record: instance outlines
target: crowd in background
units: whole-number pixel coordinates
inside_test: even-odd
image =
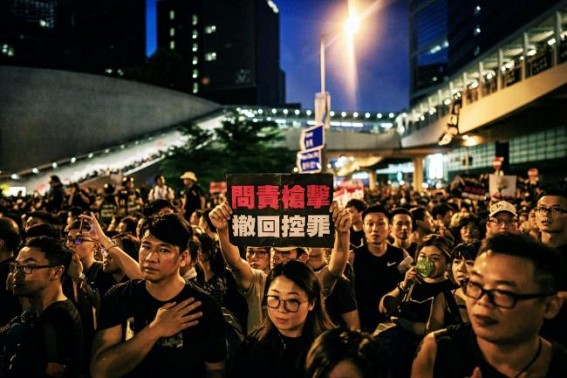
[[[330,210],[335,227],[335,246],[331,249],[296,246],[283,248],[232,246],[227,231],[233,210],[222,194],[208,195],[198,184],[196,174],[188,171],[181,176],[185,189],[178,194],[166,184],[163,175],[155,176],[155,186],[141,191],[128,176],[118,188],[108,184],[98,191],[76,184],[64,186],[57,176],[51,176],[47,195],[0,197],[0,279],[9,281],[0,299],[0,376],[150,376],[192,372],[191,376],[276,377],[377,377],[470,376],[479,368],[485,376],[518,376],[527,372],[551,371],[555,374],[567,374],[565,363],[557,362],[567,353],[559,344],[566,345],[565,310],[554,298],[567,290],[567,195],[564,187],[545,188],[536,180],[522,182],[514,198],[486,198],[462,195],[484,179],[456,178],[447,188],[415,191],[405,186],[381,185],[363,199],[351,199],[343,209],[333,204]],[[487,357],[482,329],[508,324],[519,301],[539,297],[519,294],[525,287],[488,288],[482,283],[496,273],[474,263],[496,252],[506,255],[508,247],[517,250],[532,248],[520,257],[532,262],[550,276],[540,289],[549,291],[545,317],[532,307],[534,321],[524,318],[525,326],[518,325],[505,336],[526,338],[521,350],[531,351],[528,340],[540,340],[533,360],[520,360],[518,366],[504,365]],[[64,329],[71,330],[65,342],[75,346],[73,351],[46,342],[50,319],[34,298],[45,296],[46,290],[27,291],[28,279],[42,268],[34,254],[37,250],[45,252],[46,269],[62,265],[64,271],[54,273],[60,288],[46,282],[63,313],[71,316]],[[431,344],[440,347],[434,360],[440,362],[441,340],[476,336],[461,353],[469,354],[464,375],[454,375],[458,358],[448,357],[445,371],[419,353],[432,353]],[[505,308],[504,315],[477,314],[471,309],[473,300],[486,307]],[[534,251],[546,257],[559,271],[540,266]],[[552,362],[550,366],[538,364],[541,352]],[[67,358],[53,362],[53,349]],[[455,325],[455,334],[439,330]],[[39,345],[29,342],[34,336],[44,341]],[[144,350],[142,343],[143,336],[150,349]],[[167,264],[174,250],[179,254]],[[34,333],[33,328],[41,328],[43,334]],[[531,278],[523,271],[515,275]],[[423,351],[417,347],[425,339]],[[53,241],[63,242],[60,249]]]

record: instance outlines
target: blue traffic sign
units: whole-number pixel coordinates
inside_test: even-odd
[[[301,151],[308,151],[323,148],[325,143],[324,136],[324,132],[323,125],[322,124],[315,126],[302,130],[300,141],[300,147]]]
[[[299,152],[297,162],[300,173],[316,173],[321,172],[322,165],[321,162],[321,150],[313,150],[315,151],[303,152]]]

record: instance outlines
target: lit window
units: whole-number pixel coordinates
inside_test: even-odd
[[[197,69],[193,69],[192,76],[194,79],[198,77],[198,71]]]
[[[174,10],[170,10],[169,14],[170,20],[174,20],[175,18],[175,12]]]
[[[170,35],[171,37],[175,36],[175,28],[170,28]]]
[[[175,49],[175,41],[170,41],[170,49],[173,50]]]
[[[205,54],[205,60],[208,61],[213,61],[217,59],[217,55],[216,52],[213,52]]]
[[[199,89],[199,87],[198,83],[193,83],[193,88],[192,92],[195,94],[198,93]]]
[[[195,65],[199,64],[198,63],[198,58],[197,56],[193,56],[192,60],[192,64]]]
[[[197,43],[193,43],[192,47],[192,51],[195,52],[199,51],[198,50],[198,45]]]
[[[194,26],[198,24],[198,16],[196,15],[192,15],[192,25]]]
[[[216,32],[216,25],[210,25],[205,27],[205,33],[207,34],[211,34],[215,32]]]
[[[192,39],[197,39],[198,37],[198,32],[197,30],[193,30],[192,35]]]

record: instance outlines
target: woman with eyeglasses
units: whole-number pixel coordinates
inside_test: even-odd
[[[303,377],[305,373],[305,359],[308,351],[315,338],[325,331],[334,328],[324,309],[320,283],[313,271],[304,263],[297,261],[291,261],[274,267],[268,278],[265,300],[268,315],[260,326],[249,335],[242,345],[236,356],[231,376],[236,378],[241,377],[259,377],[290,378]]]
[[[457,245],[453,250],[451,254],[450,264],[451,268],[449,276],[452,281],[457,285],[457,288],[449,291],[443,291],[436,296],[433,302],[429,319],[426,328],[427,332],[432,332],[453,324],[468,322],[468,316],[466,310],[465,301],[466,297],[463,291],[463,285],[468,282],[469,276],[480,247],[480,242],[462,243]]]

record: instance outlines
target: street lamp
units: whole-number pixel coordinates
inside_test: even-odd
[[[326,91],[325,82],[326,78],[325,61],[326,38],[334,33],[321,34],[320,41],[320,73],[321,91],[315,95],[315,124],[323,124],[323,129],[330,129],[330,117],[331,112],[330,105],[330,94]],[[352,43],[352,39],[353,37],[359,29],[360,23],[360,19],[354,15],[354,13],[351,9],[349,16],[345,22],[344,27],[344,33],[348,39],[349,43]],[[327,166],[325,150],[326,145],[325,144],[321,150],[321,166],[323,172],[326,170]]]

